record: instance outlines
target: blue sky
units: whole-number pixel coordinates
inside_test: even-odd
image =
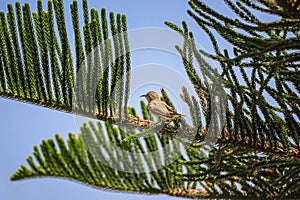
[[[0,99],[0,123],[1,129],[0,152],[2,161],[0,171],[0,199],[5,200],[21,200],[25,199],[36,200],[51,200],[55,199],[60,200],[66,199],[79,200],[86,199],[90,200],[107,199],[141,199],[145,200],[149,199],[176,199],[173,197],[168,197],[164,195],[159,195],[151,196],[130,194],[99,190],[94,189],[81,184],[59,179],[48,178],[29,180],[17,182],[12,182],[8,179],[14,171],[19,168],[20,164],[26,163],[27,156],[31,155],[33,150],[33,146],[39,144],[43,139],[52,138],[57,133],[65,137],[70,132],[78,132],[75,124],[73,115],[10,100]],[[139,28],[152,27],[166,28],[163,21],[167,20],[180,25],[182,20],[187,21],[191,30],[193,30],[199,43],[207,49],[211,48],[207,37],[202,37],[196,24],[190,19],[186,13],[188,5],[186,0],[151,0],[146,1],[136,0],[121,1],[117,0],[103,0],[99,1],[89,0],[89,6],[100,10],[103,6],[109,11],[119,12],[127,15],[128,29],[131,30]],[[181,70],[182,66],[179,57],[172,59],[172,56],[163,56],[159,57],[147,56],[147,51],[142,54],[136,53],[136,60],[132,61],[137,65],[141,65],[149,63],[157,63],[175,66],[176,70]],[[71,21],[69,9],[70,0],[65,1],[66,15],[70,37],[72,42],[72,29],[70,29]],[[14,3],[14,1],[1,0],[0,10],[6,10],[7,3]],[[36,0],[26,1],[22,0],[20,3],[29,2],[33,11],[36,9]],[[220,6],[220,1],[209,1],[214,6]],[[47,1],[43,1],[45,6]]]

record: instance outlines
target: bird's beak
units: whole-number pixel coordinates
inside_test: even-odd
[[[146,97],[146,95],[141,95],[140,98],[142,97]]]

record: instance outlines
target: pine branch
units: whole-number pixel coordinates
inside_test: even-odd
[[[55,140],[44,140],[39,147],[34,147],[34,159],[30,156],[27,160],[29,168],[24,165],[10,178],[14,180],[48,176],[71,179],[96,187],[116,190],[157,194],[169,194],[175,196],[194,198],[223,198],[230,199],[250,198],[270,199],[290,198],[294,195],[299,195],[299,119],[300,113],[299,108],[298,57],[299,43],[298,39],[299,5],[298,1],[269,1],[261,0],[256,3],[245,0],[234,3],[228,0],[225,1],[240,19],[231,19],[210,8],[200,1],[191,0],[189,14],[211,39],[216,55],[197,49],[193,35],[188,29],[186,23],[182,23],[182,28],[171,23],[165,23],[184,37],[183,46],[177,48],[188,76],[199,98],[191,96],[184,89],[182,98],[189,105],[193,126],[188,125],[184,120],[167,123],[159,130],[147,137],[142,137],[125,144],[123,140],[129,137],[139,136],[154,124],[144,102],[141,102],[143,119],[138,116],[133,108],[127,106],[130,86],[130,56],[125,15],[110,13],[108,23],[105,9],[101,10],[100,17],[95,9],[89,11],[87,1],[83,0],[83,11],[85,26],[80,30],[77,0],[70,4],[75,37],[76,63],[74,68],[66,27],[63,2],[59,0],[48,1],[48,12],[38,0],[38,12],[31,13],[28,3],[21,7],[20,3],[16,3],[17,28],[14,22],[13,9],[10,5],[8,13],[0,12],[0,96],[86,116],[106,121],[104,128],[99,121],[97,127],[93,124],[82,126],[80,135],[70,134],[66,142],[57,134]],[[281,17],[280,21],[263,23],[251,13],[253,9],[270,13]],[[215,30],[232,45],[232,53],[223,52],[211,30]],[[216,59],[222,67],[222,78],[206,61],[206,56]],[[218,145],[213,147],[206,146],[202,142],[205,137],[216,137]],[[163,154],[170,158],[175,157],[174,162],[164,167],[165,158]],[[220,78],[229,92],[225,94],[219,83],[213,84]],[[170,99],[163,89],[163,99],[172,106]],[[184,146],[183,139],[192,142],[190,146]],[[203,76],[197,75],[197,64]],[[54,26],[58,26],[59,38],[56,34]],[[157,151],[160,146],[165,147],[162,153]],[[126,171],[126,165],[131,169],[134,173]],[[144,173],[146,169],[152,170],[149,174]],[[268,98],[273,99],[275,103],[268,102]],[[226,108],[226,101],[232,106]],[[20,37],[20,45],[15,37]],[[180,151],[171,154],[174,149]],[[116,36],[110,41],[109,36]],[[199,137],[194,138],[196,132]]]
[[[56,135],[54,139],[43,140],[39,147],[35,145],[33,155],[27,158],[28,166],[23,165],[10,177],[13,181],[39,177],[52,177],[73,180],[93,187],[132,192],[155,194],[166,194],[179,197],[198,198],[228,198],[232,199],[244,198],[248,199],[255,198],[274,199],[272,198],[288,197],[297,191],[297,187],[285,184],[286,180],[291,180],[299,171],[299,162],[288,159],[250,153],[247,148],[231,147],[225,144],[218,147],[208,148],[209,154],[205,153],[206,147],[197,143],[185,147],[184,151],[179,149],[180,141],[163,135],[154,135],[127,143],[122,142],[125,137],[136,134],[134,129],[120,126],[116,127],[108,123],[103,127],[101,121],[96,124],[91,122],[83,125],[79,134],[70,133],[67,141],[63,141],[62,136]],[[168,165],[164,166],[166,155],[178,157]],[[163,153],[153,153],[159,146],[163,147]],[[149,168],[152,172],[145,172]],[[261,187],[267,184],[267,188]]]
[[[127,108],[130,84],[130,54],[125,15],[117,14],[117,25],[111,25],[114,44],[111,43],[108,24],[105,9],[102,9],[100,18],[96,9],[89,10],[86,0],[83,4],[85,27],[80,31],[79,22],[78,5],[76,0],[70,6],[75,39],[76,64],[73,66],[72,56],[66,26],[63,2],[59,0],[48,1],[48,12],[44,9],[42,2],[38,0],[38,11],[32,13],[28,3],[21,7],[20,3],[16,3],[17,28],[13,8],[9,3],[9,10],[7,14],[1,11],[0,43],[1,41],[0,56],[0,96],[20,101],[39,105],[50,108],[92,117],[104,120],[115,119],[117,115],[127,118]],[[137,120],[128,118],[127,123]],[[56,35],[55,26],[57,26],[59,35]],[[118,106],[110,101],[119,102]],[[115,98],[107,98],[114,94]],[[21,44],[17,43],[20,36]],[[109,14],[112,18],[115,13]],[[111,82],[108,81],[111,74]],[[84,34],[82,40],[82,30]]]
[[[292,157],[298,159],[299,149],[298,134],[299,122],[295,116],[298,115],[299,109],[296,105],[299,97],[296,93],[298,85],[294,80],[297,74],[288,77],[283,75],[281,71],[289,71],[289,65],[296,63],[300,60],[291,50],[298,49],[297,37],[287,37],[286,33],[290,31],[286,26],[275,26],[265,31],[270,40],[259,35],[261,30],[252,28],[248,35],[241,35],[233,26],[239,27],[246,31],[250,30],[248,25],[243,26],[240,21],[234,19],[230,19],[218,13],[201,2],[202,1],[190,1],[191,8],[198,14],[198,16],[191,11],[188,12],[196,21],[203,30],[207,33],[211,40],[215,50],[216,56],[210,56],[219,62],[223,69],[222,76],[223,81],[230,92],[227,96],[229,102],[232,106],[232,111],[226,111],[226,126],[222,133],[219,133],[220,141],[237,145],[239,143],[251,149],[278,155]],[[230,58],[227,50],[222,54],[215,38],[211,33],[210,28],[217,30],[219,33],[233,45],[233,51],[234,57]],[[246,14],[251,17],[245,7],[249,2],[243,0],[244,6],[243,8],[239,2],[235,5],[230,1],[226,1],[236,14],[249,22],[254,24],[253,27],[262,25],[256,19],[252,23]],[[208,76],[211,72],[209,66],[204,64],[202,51],[197,50],[193,47],[193,56],[197,59],[199,67],[206,66],[202,71],[204,77],[214,80],[212,76]],[[203,88],[202,82],[192,80],[194,76],[190,72],[194,70],[195,66],[190,65],[186,70],[192,82],[200,99],[204,99],[209,103],[210,96],[201,97],[199,88]],[[185,33],[187,29],[184,24],[182,29],[175,25],[168,23],[166,24],[184,37],[185,41],[193,41],[193,36]],[[177,48],[181,54],[184,65],[187,66],[187,57],[185,52],[188,52],[186,45],[195,46],[193,42],[190,44],[185,42],[182,49]],[[267,98],[271,98],[276,101],[276,105],[269,103]],[[295,98],[284,98],[288,94],[293,94]],[[295,87],[287,84],[287,81],[292,83]],[[288,63],[286,61],[293,57],[292,61]],[[244,61],[245,58],[251,58],[250,61]],[[207,110],[207,114],[211,116],[211,111]],[[207,117],[205,122],[210,123]],[[222,23],[231,25],[224,26]],[[252,43],[245,42],[251,40]],[[281,32],[277,31],[280,28]]]

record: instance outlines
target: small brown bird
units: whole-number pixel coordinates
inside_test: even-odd
[[[148,106],[147,107],[148,109],[151,113],[152,114],[160,120],[167,121],[171,121],[179,117],[183,116],[183,115],[176,112],[175,109],[168,105],[164,102],[160,100],[158,95],[157,93],[153,91],[149,91],[147,94],[139,96],[141,97],[145,97],[146,98],[148,102]]]

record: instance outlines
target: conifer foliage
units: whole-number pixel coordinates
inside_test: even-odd
[[[82,126],[79,134],[70,133],[66,142],[58,135],[53,139],[43,140],[39,147],[35,145],[33,155],[27,158],[28,166],[22,165],[11,177],[12,181],[38,177],[54,177],[75,180],[94,187],[133,192],[153,194],[168,194],[174,196],[194,198],[251,199],[289,199],[300,197],[300,182],[299,143],[300,117],[299,54],[300,0],[241,0],[235,1],[223,0],[235,14],[236,20],[218,13],[217,8],[211,8],[200,0],[190,0],[188,13],[210,39],[215,53],[206,52],[197,48],[193,34],[184,21],[181,27],[166,21],[166,25],[183,36],[185,43],[176,47],[182,58],[183,65],[189,78],[197,93],[197,97],[192,96],[183,87],[181,98],[189,107],[193,125],[188,125],[184,118],[178,119],[170,124],[166,123],[159,133],[145,136],[145,126],[151,125],[153,119],[144,102],[141,102],[143,117],[137,116],[135,108],[128,106],[130,87],[130,49],[125,15],[110,13],[108,16],[103,8],[100,13],[95,9],[89,10],[87,0],[82,0],[84,26],[80,25],[78,4],[76,0],[70,4],[75,43],[73,56],[66,24],[63,0],[49,0],[46,10],[41,0],[37,0],[37,12],[32,12],[28,4],[21,5],[18,1],[14,7],[9,3],[7,13],[0,12],[0,96],[99,119],[106,122],[89,123]],[[219,62],[222,69],[221,75],[206,62],[208,56]],[[203,142],[211,133],[218,137],[217,145],[210,146]],[[275,21],[268,22],[262,21],[258,13],[273,15]],[[229,48],[221,49],[216,33],[227,41]],[[161,90],[163,99],[169,106],[173,105],[165,90]],[[223,85],[227,93],[218,85],[213,84],[220,77]],[[213,107],[217,103],[228,102],[228,106]],[[211,120],[220,114],[225,116],[219,121]],[[166,166],[166,157],[174,159]],[[218,124],[225,124],[219,133]],[[188,147],[182,137],[190,142]],[[155,152],[162,147],[162,152]],[[200,69],[202,77],[197,73]],[[217,102],[214,96],[219,97]]]
[[[72,112],[96,118],[97,114],[106,117],[109,111],[113,109],[109,98],[116,98],[120,104],[119,112],[125,113],[128,99],[129,87],[130,75],[130,53],[127,35],[126,16],[121,14],[114,15],[111,11],[108,20],[106,11],[103,7],[100,13],[95,9],[89,10],[87,1],[83,1],[84,25],[80,27],[78,2],[74,0],[70,6],[72,19],[65,19],[63,0],[48,1],[47,10],[43,6],[41,1],[37,1],[37,12],[32,12],[27,2],[22,6],[17,1],[14,8],[10,3],[8,7],[8,13],[1,12],[1,57],[0,68],[1,74],[0,93],[2,97],[14,99],[68,112]],[[66,20],[72,20],[75,39],[75,56],[72,55],[69,38],[67,31]],[[109,38],[114,35],[114,42]]]
[[[234,12],[240,18],[232,19],[220,14],[214,9],[210,8],[201,1],[192,0],[188,3],[191,7],[188,13],[211,39],[215,51],[215,55],[194,48],[194,57],[198,60],[206,56],[211,57],[218,61],[222,67],[222,75],[224,87],[230,90],[228,97],[229,107],[226,112],[226,126],[222,134],[222,139],[232,142],[234,141],[250,147],[259,148],[276,153],[287,155],[297,156],[299,152],[299,104],[299,47],[299,6],[298,1],[281,1],[270,3],[266,1],[239,1],[235,3],[228,0],[224,1]],[[261,22],[252,12],[259,11],[277,16],[278,20],[270,22]],[[185,22],[182,29],[167,21],[167,25],[184,36],[188,40],[193,40],[193,34],[187,32]],[[220,35],[232,46],[232,53],[227,49],[221,50],[212,29]],[[190,74],[189,69],[188,74],[194,85],[196,79],[194,74]],[[286,17],[287,9],[291,9],[290,15]],[[185,66],[190,65],[184,58]],[[206,65],[201,61],[198,66]],[[198,91],[199,97],[203,96]],[[202,87],[199,83],[196,87]]]

